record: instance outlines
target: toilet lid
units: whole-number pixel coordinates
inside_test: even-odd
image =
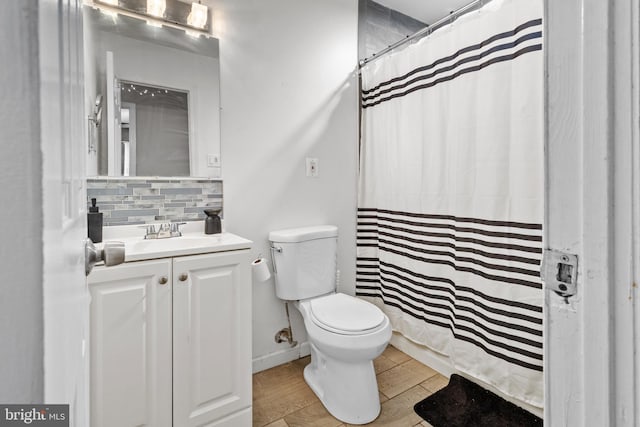
[[[338,293],[314,299],[310,301],[310,306],[313,319],[316,324],[322,328],[344,333],[354,333],[363,332],[377,327],[384,321],[385,317],[384,313],[376,306],[363,300],[345,294]]]

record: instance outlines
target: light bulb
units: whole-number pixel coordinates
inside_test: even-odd
[[[193,2],[191,6],[191,11],[187,19],[187,24],[193,27],[202,29],[205,28],[208,18],[208,6]]]
[[[147,0],[147,14],[152,16],[159,17],[163,18],[166,8],[166,0]]]

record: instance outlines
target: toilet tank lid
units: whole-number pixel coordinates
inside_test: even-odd
[[[317,239],[325,238],[336,237],[338,233],[337,227],[332,225],[323,225],[319,226],[313,226],[280,230],[270,232],[268,237],[270,242],[279,242],[283,243],[296,242],[300,242]]]

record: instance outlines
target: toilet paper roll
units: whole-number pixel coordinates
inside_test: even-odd
[[[263,282],[267,280],[271,277],[267,262],[264,258],[259,258],[252,262],[252,274],[254,282]]]

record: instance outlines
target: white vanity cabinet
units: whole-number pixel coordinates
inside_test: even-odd
[[[91,340],[90,353],[91,427],[150,426],[154,427],[223,426],[251,426],[251,319],[250,262],[248,249],[132,262],[113,267],[96,267],[88,278],[91,299]]]
[[[89,288],[91,295],[90,322],[90,381],[91,427],[124,426],[171,426],[172,376],[172,348],[171,337],[172,323],[171,258],[125,264],[115,267],[96,267],[88,278]]]
[[[251,314],[250,263],[248,251],[181,257],[173,260],[173,414],[174,426],[201,426],[217,420],[222,420],[211,425],[218,426],[251,426],[251,388]],[[226,419],[231,413],[235,416]]]

